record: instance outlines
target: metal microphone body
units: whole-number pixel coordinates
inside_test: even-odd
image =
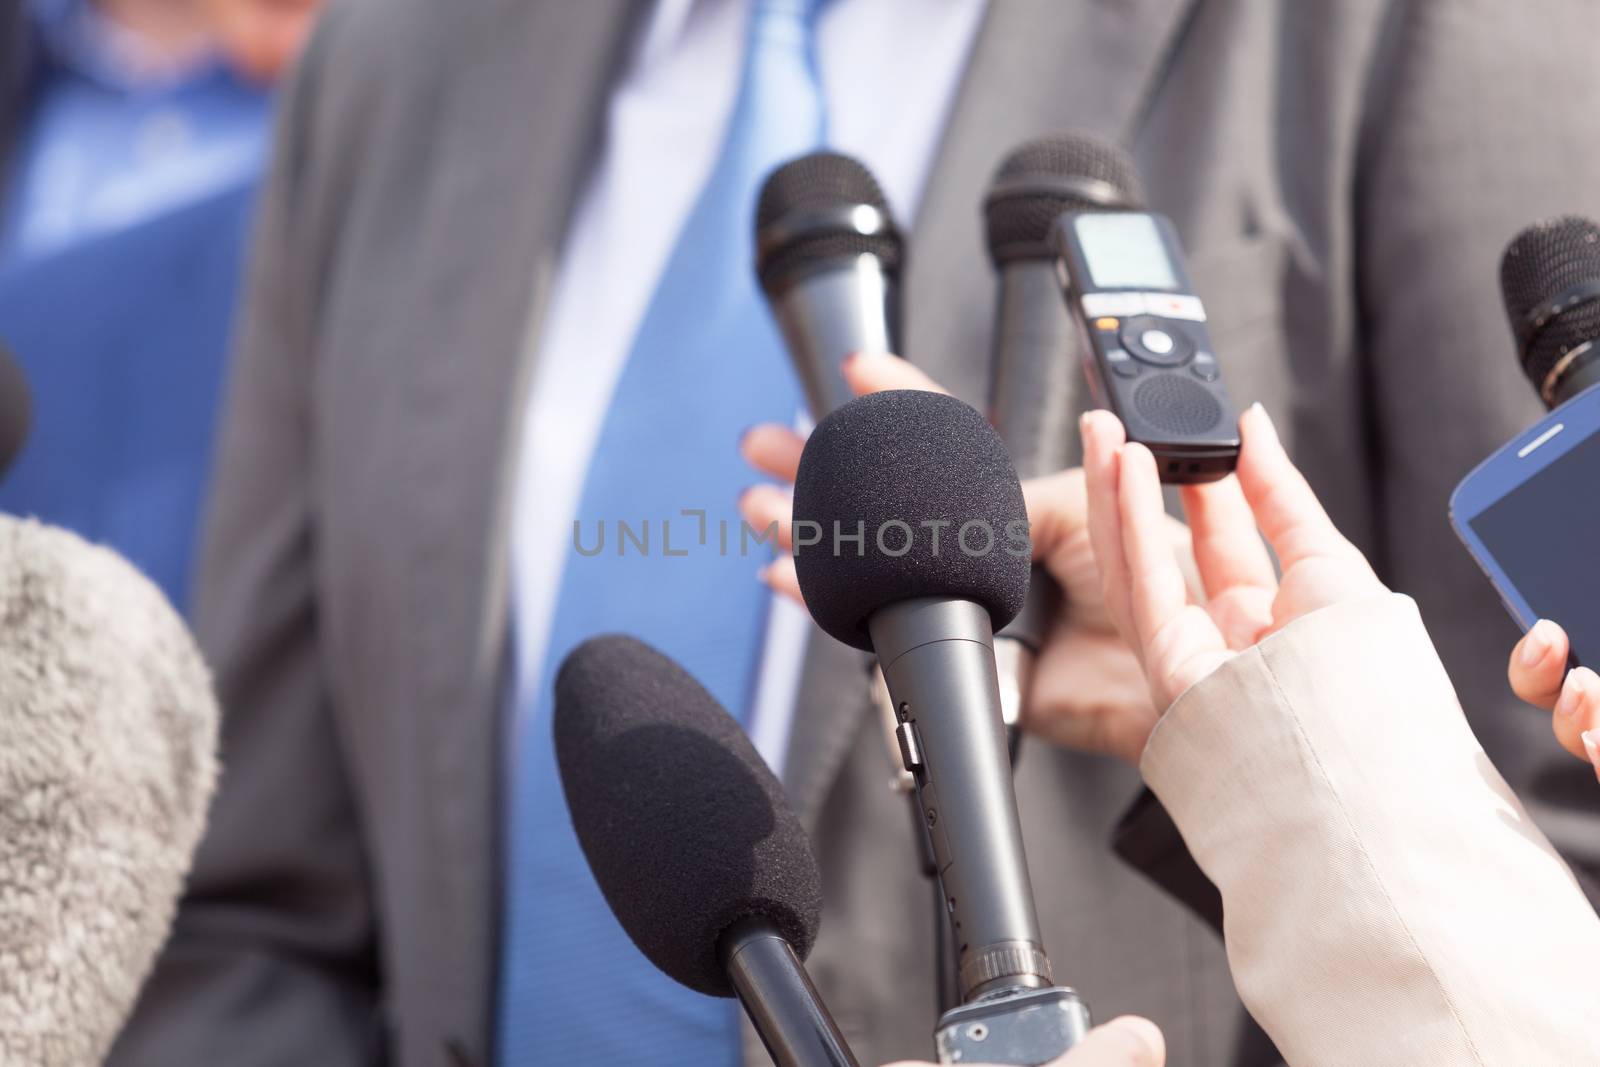
[[[1052,974],[1043,947],[1027,868],[1004,730],[990,616],[988,610],[971,600],[933,597],[905,600],[879,609],[867,624],[898,717],[902,757],[916,781],[922,815],[930,835],[958,947],[961,997],[967,1002],[1000,988],[1049,986]],[[941,792],[954,802],[942,804]]]
[[[777,1067],[859,1067],[857,1062],[790,943],[770,922],[750,918],[727,930],[718,942],[719,955],[735,993]]]
[[[1074,381],[1081,372],[1074,351],[1077,341],[1076,327],[1059,295],[1059,284],[1052,259],[1024,258],[998,265],[998,296],[989,415],[1011,455],[1019,477],[1026,479],[1058,472],[1069,466],[1074,414]],[[1020,741],[1020,718],[1031,682],[1035,659],[1047,636],[1050,623],[1063,604],[1059,587],[1045,569],[1035,564],[1031,574],[1029,594],[1021,613],[996,636],[995,651],[1000,682],[1001,714],[1008,731],[1008,745],[1014,760]]]
[[[892,352],[898,350],[899,298],[897,279],[876,255],[865,253],[812,264],[812,269],[769,293],[769,303],[803,386],[809,411],[816,419],[854,398],[839,368],[845,357],[855,352]]]
[[[901,762],[913,779],[921,822],[933,854],[947,922],[955,943],[960,1005],[942,1013],[935,1035],[942,1062],[1045,1064],[1074,1045],[1089,1028],[1088,1010],[1072,990],[1053,985],[1033,899],[1000,706],[994,631],[1012,621],[1028,595],[1029,563],[1023,496],[1003,443],[985,416],[951,396],[924,391],[892,391],[860,397],[821,420],[802,454],[795,490],[795,523],[835,532],[834,544],[796,552],[797,575],[812,616],[827,634],[877,656],[897,722],[894,734]],[[842,548],[841,530],[853,530],[854,552]],[[882,536],[890,528],[900,531],[892,542]]]
[[[854,352],[896,352],[900,321],[898,276],[904,246],[878,182],[858,160],[837,153],[816,152],[782,164],[767,177],[760,192],[755,223],[756,272],[803,387],[812,418],[818,420],[853,397],[839,370],[844,358]]]

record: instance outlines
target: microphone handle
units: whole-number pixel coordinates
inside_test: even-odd
[[[817,420],[853,399],[853,394],[843,378],[839,364],[853,352],[896,352],[898,339],[899,305],[897,282],[875,255],[862,254],[828,261],[768,298],[802,384],[813,420]]]
[[[1017,987],[1037,988],[1050,985],[1050,964],[1044,952],[1027,868],[1000,707],[999,686],[989,614],[983,607],[966,600],[932,597],[906,600],[876,611],[868,627],[898,717],[901,757],[914,778],[925,823],[930,832],[941,883],[960,950],[958,973],[961,998],[968,1003],[990,992]]]
[[[1080,373],[1080,340],[1063,295],[1053,258],[1015,260],[1000,267],[990,408],[991,420],[1005,443],[1019,477],[1025,479],[1055,473],[1069,466],[1073,439],[1074,382]],[[1034,566],[1026,603],[1016,618],[995,636],[1001,683],[1002,710],[1013,765],[1017,759],[1022,735],[1018,724],[1031,680],[1034,660],[1047,635],[1048,623],[1063,605],[1058,583],[1041,567]]]
[[[751,1022],[777,1067],[860,1067],[791,945],[766,920],[750,919],[735,925],[722,935],[718,948],[730,980]]]

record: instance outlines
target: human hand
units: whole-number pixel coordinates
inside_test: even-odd
[[[1034,556],[1059,583],[1067,606],[1056,618],[1035,663],[1030,690],[1024,701],[1022,726],[1035,735],[1069,748],[1111,754],[1135,764],[1157,717],[1138,662],[1105,612],[1101,579],[1089,541],[1084,473],[1076,469],[1022,483]],[[805,440],[786,425],[765,424],[746,431],[740,450],[755,468],[787,484],[754,486],[740,497],[743,519],[758,531],[777,525],[777,542],[786,553],[791,552],[792,485]],[[894,389],[944,390],[919,369],[894,355],[864,354],[845,361],[843,375],[857,395]],[[768,585],[799,602],[802,598],[791,554],[778,557],[762,574]],[[1187,529],[1168,519],[1164,532],[1181,566],[1191,567]]]
[[[232,67],[245,77],[264,85],[272,84],[292,65],[309,35],[323,0],[202,0],[201,10],[217,40],[219,49]]]
[[[1236,475],[1211,483],[1181,488],[1204,596],[1203,602],[1192,597],[1169,549],[1157,463],[1144,445],[1126,443],[1123,424],[1107,411],[1089,412],[1083,420],[1090,535],[1105,585],[1105,602],[1111,617],[1142,663],[1154,706],[1165,711],[1183,691],[1239,652],[1305,614],[1339,602],[1386,591],[1366,560],[1335,528],[1301,474],[1290,461],[1265,410],[1257,404],[1240,418],[1241,448]],[[1277,578],[1261,535],[1276,552],[1284,572]]]
[[[1159,1029],[1151,1021],[1135,1016],[1121,1016],[1092,1029],[1079,1044],[1061,1057],[1050,1062],[1046,1067],[1163,1067],[1166,1061],[1164,1039]],[[934,1067],[930,1064],[904,1061],[888,1067]]]
[[[1508,675],[1513,691],[1523,700],[1540,708],[1552,711],[1552,726],[1559,743],[1574,755],[1593,764],[1600,779],[1600,677],[1588,667],[1567,668],[1570,646],[1568,637],[1560,626],[1548,620],[1538,620],[1513,649],[1508,666]]]

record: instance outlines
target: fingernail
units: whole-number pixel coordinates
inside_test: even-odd
[[[1600,769],[1600,730],[1583,732],[1580,736],[1589,760],[1593,765]]]
[[[1581,686],[1575,672],[1569,675],[1562,689],[1557,703],[1554,710],[1555,715],[1562,717],[1570,716],[1576,713],[1581,698]]]
[[[1553,643],[1549,632],[1550,624],[1544,620],[1540,620],[1527,632],[1519,659],[1522,666],[1530,668],[1538,664],[1548,653]]]

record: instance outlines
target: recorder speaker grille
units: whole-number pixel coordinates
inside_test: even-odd
[[[1164,373],[1148,378],[1137,386],[1132,397],[1135,412],[1141,419],[1162,432],[1186,435],[1201,434],[1214,429],[1223,416],[1223,408],[1217,399],[1204,387],[1188,377],[1175,373]]]

